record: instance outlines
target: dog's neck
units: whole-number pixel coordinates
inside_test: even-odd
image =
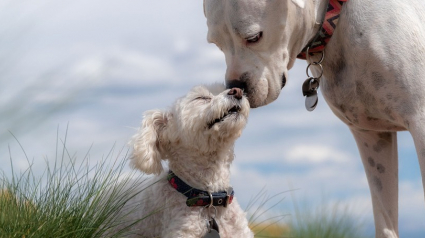
[[[329,0],[314,0],[308,2],[305,7],[308,12],[314,11],[314,20],[315,20],[313,28],[310,35],[309,34],[308,40],[306,44],[312,40],[320,29],[322,25],[322,22],[327,11]]]
[[[178,151],[173,152],[169,161],[169,169],[173,171],[177,176],[189,185],[195,188],[211,192],[214,192],[226,190],[230,187],[230,165],[234,158],[233,149],[233,145],[231,145],[214,152],[206,153],[202,153],[196,152],[192,153],[188,153],[188,150],[181,151],[182,153]]]
[[[315,13],[316,24],[317,28],[320,28],[320,24],[322,23],[323,17],[326,13],[329,2],[329,0],[314,0],[313,3],[314,3]]]

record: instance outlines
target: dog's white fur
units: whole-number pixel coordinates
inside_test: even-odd
[[[196,86],[185,96],[177,100],[169,110],[152,110],[146,112],[140,129],[132,140],[133,151],[131,162],[134,167],[148,174],[156,174],[151,181],[156,182],[130,201],[126,206],[130,207],[135,203],[140,203],[140,211],[131,212],[125,226],[153,212],[134,227],[135,237],[188,238],[199,238],[206,234],[207,209],[200,207],[189,207],[185,204],[187,198],[172,187],[166,179],[167,171],[163,171],[162,160],[168,160],[169,169],[189,185],[195,188],[211,192],[225,191],[230,188],[230,166],[234,158],[233,150],[235,141],[241,134],[246,124],[249,111],[249,103],[245,96],[239,99],[229,94],[222,83],[208,86]],[[235,198],[228,207],[217,207],[217,213],[216,220],[218,224],[221,237],[236,238],[254,237],[248,226],[246,216]],[[233,106],[240,106],[239,113],[227,113]],[[208,124],[219,118],[224,118],[212,126]]]
[[[325,50],[325,59],[323,63],[323,76],[320,82],[322,94],[332,110],[342,121],[348,125],[357,143],[367,176],[371,193],[377,238],[386,237],[398,237],[398,182],[397,131],[408,130],[414,139],[421,169],[423,184],[425,180],[425,132],[423,124],[425,120],[425,27],[425,11],[424,2],[420,0],[405,1],[393,0],[382,1],[348,0],[343,7],[336,30]],[[278,97],[282,86],[282,78],[286,80],[287,72],[293,65],[296,57],[314,36],[320,27],[320,21],[326,9],[328,1],[322,0],[204,0],[204,10],[207,20],[209,41],[214,43],[224,52],[227,65],[226,80],[230,84],[236,81],[246,83],[245,91],[248,95],[252,108],[270,103]],[[247,41],[261,31],[263,36],[254,44]],[[310,58],[311,62],[317,61],[320,55]]]

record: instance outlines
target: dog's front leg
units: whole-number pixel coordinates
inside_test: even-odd
[[[382,132],[358,130],[352,128],[351,130],[355,138],[362,160],[367,177],[371,194],[375,222],[376,238],[398,238],[398,165],[397,142],[397,137],[396,132]]]
[[[425,132],[423,124],[424,118],[422,115],[421,117],[417,118],[406,119],[411,122],[409,124],[409,131],[412,136],[415,145],[420,167],[422,179],[422,183],[425,193]]]

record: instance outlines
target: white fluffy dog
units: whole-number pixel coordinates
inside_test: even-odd
[[[184,238],[215,237],[244,238],[253,237],[244,212],[233,197],[233,191],[230,185],[230,166],[234,158],[233,150],[235,141],[240,135],[246,124],[250,106],[247,99],[242,95],[242,91],[236,88],[225,90],[224,85],[215,84],[210,86],[196,86],[185,96],[177,100],[168,111],[154,110],[145,112],[141,128],[132,140],[133,150],[131,162],[134,167],[148,174],[156,174],[151,180],[154,184],[132,199],[130,203],[140,203],[141,209],[130,214],[129,221],[135,221],[147,216],[133,228],[134,236],[172,238],[180,237]],[[164,171],[161,160],[168,160],[169,171]]]

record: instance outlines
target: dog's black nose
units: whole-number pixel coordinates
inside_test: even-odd
[[[228,95],[233,95],[233,97],[239,100],[242,99],[243,93],[241,89],[239,88],[233,88],[229,90]]]
[[[237,79],[232,79],[234,80],[226,80],[226,88],[229,89],[238,88],[242,90],[244,90],[246,87],[246,83],[242,81]]]

